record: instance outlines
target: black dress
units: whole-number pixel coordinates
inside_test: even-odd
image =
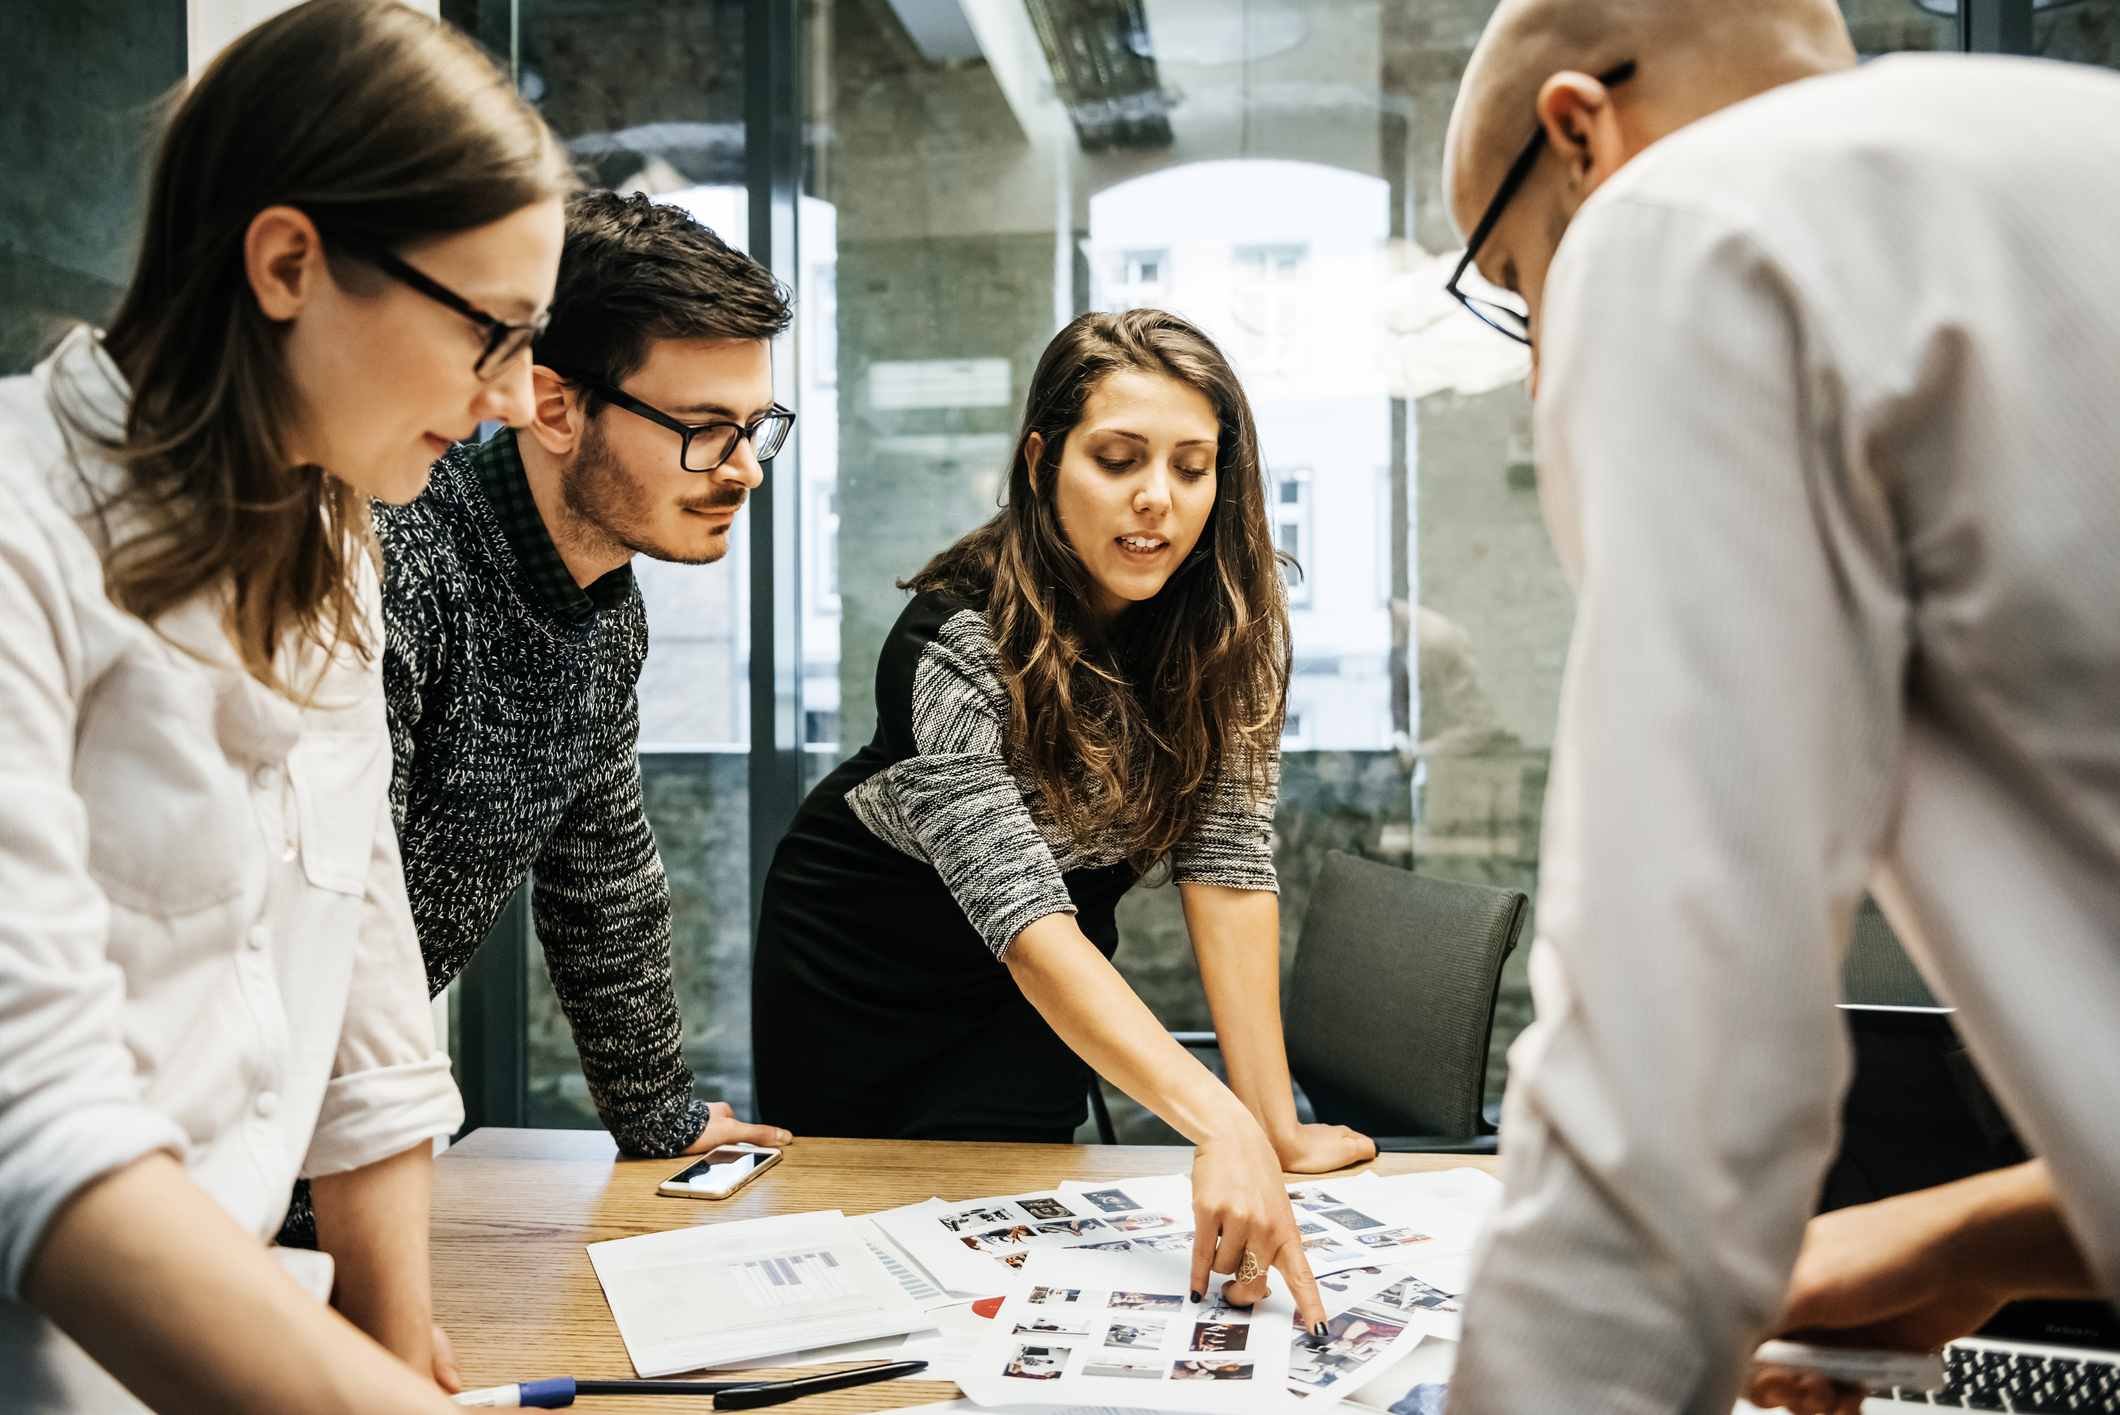
[[[888,636],[878,664],[876,738],[811,792],[775,853],[761,903],[753,973],[753,1032],[759,1115],[800,1135],[1065,1142],[1083,1118],[1090,1072],[1024,998],[999,956],[1024,927],[1055,912],[1075,913],[1083,934],[1109,958],[1118,946],[1115,906],[1137,876],[1118,848],[1065,838],[1013,774],[1004,747],[1008,705],[988,624],[979,610],[930,592],[913,599]],[[1173,881],[1273,890],[1272,805],[1218,782],[1210,805],[1171,859]]]

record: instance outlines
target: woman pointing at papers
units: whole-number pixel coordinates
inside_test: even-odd
[[[1280,1171],[1325,1172],[1373,1157],[1371,1141],[1345,1128],[1296,1122],[1278,1003],[1278,905],[1270,836],[1290,649],[1285,595],[1270,536],[1254,420],[1233,371],[1204,334],[1168,313],[1081,316],[1051,342],[1033,377],[1003,509],[905,582],[916,594],[889,634],[877,665],[877,736],[811,793],[777,852],[764,890],[753,979],[759,1105],[803,1134],[1066,1142],[1081,1119],[1093,1069],[1196,1144],[1194,1290],[1213,1272],[1237,1273],[1239,1302],[1263,1294],[1266,1266],[1286,1274],[1306,1327],[1323,1323]],[[1231,1079],[1227,1087],[1173,1040],[1114,967],[1117,901],[1139,880],[1166,870],[1176,883]]]

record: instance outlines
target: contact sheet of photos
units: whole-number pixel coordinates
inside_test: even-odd
[[[1177,1411],[1255,1411],[1284,1403],[1295,1317],[1287,1295],[1279,1291],[1252,1309],[1236,1308],[1214,1295],[1195,1305],[1183,1289],[1188,1276],[1185,1261],[1152,1251],[1076,1250],[1042,1251],[1029,1260],[960,1385],[981,1404],[1084,1404]]]

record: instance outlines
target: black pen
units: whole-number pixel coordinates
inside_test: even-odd
[[[819,1393],[914,1375],[928,1368],[925,1360],[908,1360],[813,1376],[770,1381],[713,1381],[547,1378],[465,1392],[454,1397],[456,1404],[486,1408],[563,1408],[572,1405],[577,1397],[600,1395],[703,1395],[711,1398],[711,1410],[745,1410],[769,1407]]]

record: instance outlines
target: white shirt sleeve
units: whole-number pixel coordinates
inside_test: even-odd
[[[379,804],[364,890],[346,1013],[334,1062],[301,1174],[307,1178],[348,1171],[393,1156],[425,1140],[455,1132],[464,1114],[447,1053],[436,1045],[425,963],[413,920],[392,811]],[[365,564],[362,594],[378,641],[383,633],[379,589]]]
[[[187,1138],[170,1118],[145,1104],[122,1028],[124,980],[106,956],[109,904],[88,871],[88,815],[73,785],[77,708],[87,667],[66,566],[30,507],[0,479],[0,767],[0,1297],[18,1299],[25,1272],[57,1210],[90,1182],[155,1150],[183,1156]],[[101,594],[101,572],[91,565],[93,593]]]
[[[1476,1270],[1452,1392],[1452,1415],[1575,1409],[1728,1412],[1745,1357],[1775,1314],[1834,1139],[1847,1047],[1833,1010],[1846,929],[1888,814],[1907,640],[1888,511],[1843,424],[1843,395],[1814,301],[1754,240],[1710,217],[1608,193],[1579,213],[1548,280],[1538,432],[1548,524],[1579,593],[1546,816],[1532,978],[1537,1020],[1514,1049],[1503,1130],[1506,1197]]]

